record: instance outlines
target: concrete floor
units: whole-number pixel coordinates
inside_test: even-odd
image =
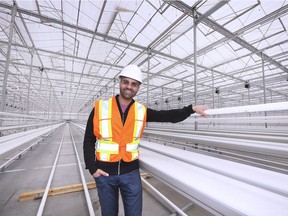
[[[68,134],[67,126],[64,126],[43,141],[32,150],[28,152],[20,159],[12,163],[4,172],[0,173],[0,216],[27,216],[36,215],[41,201],[41,199],[20,202],[18,199],[20,194],[45,188],[60,144],[61,137],[64,133],[64,140],[51,187],[55,187],[66,186],[74,184],[78,184],[81,182],[79,173],[75,158],[75,154]],[[89,215],[87,210],[85,197],[83,191],[48,197],[45,207],[43,215],[48,216],[55,216],[68,215],[72,216]],[[143,216],[156,216],[173,215],[173,212],[157,199],[153,194],[150,189],[144,186],[143,195]],[[178,206],[182,208],[191,204],[192,202],[155,178],[153,177],[146,180]],[[83,138],[83,132],[77,131],[71,125],[71,128],[83,167],[84,169],[82,148]],[[187,215],[208,216],[212,214],[193,204],[187,211]],[[96,189],[90,189],[89,191],[95,212],[95,215],[101,215]],[[94,180],[86,169],[84,172],[87,183]],[[121,198],[120,200],[119,216],[124,216]]]

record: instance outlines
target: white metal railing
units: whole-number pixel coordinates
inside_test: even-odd
[[[149,188],[163,201],[172,209],[176,212],[177,212],[177,215],[185,216],[189,216],[186,213],[177,206],[170,200],[166,197],[154,187],[147,181],[142,177],[141,178],[141,179],[144,185],[145,185]]]
[[[35,145],[39,144],[39,142],[43,140],[43,137],[40,137],[37,141],[30,145],[26,148],[22,150],[18,153],[9,159],[3,164],[0,167],[0,171],[3,172],[4,172],[6,167],[10,164],[17,159],[21,158],[24,153],[32,149]]]
[[[278,193],[288,198],[288,187],[285,185],[288,181],[288,175],[272,171],[235,162],[213,157],[210,156],[171,147],[146,141],[142,141],[140,147],[175,159],[210,171],[251,184],[273,192]]]
[[[221,148],[250,152],[256,153],[273,156],[277,156],[282,157],[288,159],[288,147],[287,142],[283,143],[277,142],[273,142],[253,140],[245,139],[230,138],[220,137],[201,135],[190,134],[180,133],[174,133],[162,131],[153,131],[148,132],[144,132],[147,134],[169,137],[176,139],[179,139],[200,144],[204,144]]]
[[[23,144],[31,142],[39,137],[47,134],[51,132],[62,125],[63,125],[63,123],[61,124],[56,124],[43,127],[39,128],[16,133],[5,136],[0,137],[0,155],[5,153],[13,149],[23,145]]]
[[[39,116],[35,116],[22,114],[16,113],[0,112],[0,136],[9,135],[7,134],[15,133],[26,130],[34,128],[36,128],[49,125],[54,124],[61,121],[53,119],[44,118]]]
[[[169,147],[149,142],[145,143],[142,142],[140,152],[141,150],[140,166],[141,168],[192,199],[191,201],[205,208],[213,214],[232,215],[259,215],[263,216],[278,215],[287,215],[288,193],[287,188],[288,176],[284,174],[229,161]]]
[[[210,115],[214,115],[225,114],[223,115],[229,114],[233,114],[238,113],[236,114],[243,113],[261,112],[274,111],[279,111],[288,110],[288,102],[280,102],[276,103],[270,103],[264,104],[250,105],[244,106],[230,107],[214,109],[209,109],[205,111],[206,114]],[[197,114],[192,114],[195,115],[199,115]]]
[[[288,132],[288,102],[279,102],[277,103],[262,104],[245,106],[230,107],[214,109],[210,109],[206,110],[207,118],[200,118],[198,114],[194,113],[188,118],[182,122],[176,124],[168,123],[160,123],[150,122],[146,125],[149,127],[157,127],[177,129],[180,128],[194,128],[196,121],[198,125],[198,130],[213,130],[217,129],[234,130],[238,129],[245,130],[279,131],[284,131]]]

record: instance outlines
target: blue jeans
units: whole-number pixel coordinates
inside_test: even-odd
[[[118,205],[119,201],[119,188],[120,190],[124,206],[125,216],[141,216],[142,212],[142,186],[140,174],[139,170],[135,170],[129,173],[121,175],[107,176],[101,176],[95,179],[101,208],[102,216],[117,216],[119,207]]]

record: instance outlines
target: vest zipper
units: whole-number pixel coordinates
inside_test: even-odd
[[[121,159],[118,163],[118,175],[120,175],[120,171]]]

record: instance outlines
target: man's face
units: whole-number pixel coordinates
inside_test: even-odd
[[[140,83],[133,79],[126,77],[122,77],[120,80],[120,95],[124,98],[128,100],[133,99],[133,98],[137,93],[140,87]]]

